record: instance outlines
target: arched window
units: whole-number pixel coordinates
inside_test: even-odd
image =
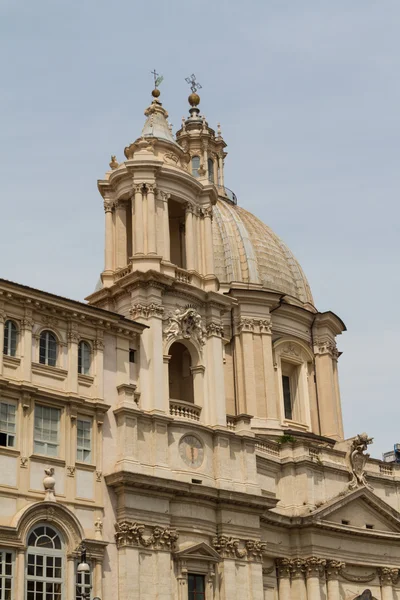
[[[211,159],[213,158],[209,158],[207,162],[208,166],[208,178],[210,182],[214,183],[214,161]]]
[[[6,320],[4,328],[4,339],[3,354],[10,356],[15,356],[16,354],[17,340],[18,332],[16,324],[10,320]]]
[[[200,157],[198,156],[193,156],[192,159],[192,175],[197,178],[199,177],[199,173],[198,173],[200,166]]]
[[[84,341],[80,341],[78,348],[78,373],[81,374],[88,375],[90,371],[91,357],[91,349],[90,344]]]
[[[191,370],[191,356],[189,350],[182,343],[176,342],[172,344],[169,352],[170,356],[169,367],[169,393],[170,399],[179,400],[193,403],[194,399],[193,376]]]
[[[52,332],[45,330],[40,335],[39,363],[51,366],[56,366],[57,350],[57,341],[55,336]]]
[[[42,525],[35,528],[28,537],[26,581],[26,600],[63,600],[63,578],[65,557],[60,536],[53,528],[47,525]]]

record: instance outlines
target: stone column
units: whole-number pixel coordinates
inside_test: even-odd
[[[214,258],[213,247],[212,224],[212,206],[204,208],[204,224],[205,234],[204,238],[205,246],[205,261],[206,271],[205,275],[214,275]]]
[[[223,167],[223,157],[224,156],[220,155],[218,157],[218,161],[219,179],[218,184],[223,187],[224,186]]]
[[[95,566],[93,576],[93,595],[98,597],[103,598],[102,585],[102,563],[99,559],[95,559]]]
[[[379,568],[379,573],[381,588],[381,596],[382,600],[393,600],[394,595],[393,594],[393,582],[397,580],[399,569],[392,569],[387,567]]]
[[[5,317],[5,313],[0,307],[0,375],[2,375],[3,371],[3,359],[4,339],[4,329]]]
[[[279,415],[278,400],[276,391],[272,343],[272,336],[271,321],[270,318],[259,321],[259,325],[262,345],[264,373],[264,382],[266,397],[266,406],[267,418],[275,420],[279,423]]]
[[[32,335],[33,321],[31,313],[31,312],[25,314],[25,318],[21,322],[21,373],[23,381],[31,381],[32,348]]]
[[[214,183],[217,185],[219,185],[218,174],[218,158],[216,157],[215,156],[213,160],[214,176]]]
[[[170,239],[169,216],[169,212],[168,201],[171,195],[164,192],[161,192],[161,198],[163,202],[163,249],[164,247],[163,253],[163,257],[165,261],[170,261]]]
[[[113,271],[113,258],[114,236],[114,231],[112,211],[113,211],[113,203],[108,199],[104,199],[105,221],[105,271]]]
[[[147,248],[148,254],[156,254],[156,233],[155,210],[155,184],[146,184],[147,194],[147,235]]]
[[[345,566],[344,562],[333,560],[328,560],[326,568],[327,590],[327,600],[340,600],[339,578],[340,572]]]
[[[135,241],[134,248],[135,246],[135,254],[143,254],[144,250],[143,213],[143,196],[142,192],[143,184],[135,185],[134,210],[134,234],[133,238]]]
[[[224,369],[223,361],[222,340],[223,331],[222,324],[217,322],[210,322],[207,327],[207,354],[208,392],[208,407],[207,414],[210,419],[209,424],[226,426],[226,415],[225,388],[224,377],[222,376]]]
[[[78,394],[78,348],[79,336],[76,327],[72,328],[75,324],[74,323],[68,333],[68,343],[69,347],[68,358],[68,391],[74,394]]]
[[[342,417],[340,409],[340,400],[337,396],[337,391],[333,366],[333,361],[337,360],[337,352],[336,345],[330,340],[317,340],[314,347],[316,370],[316,378],[318,390],[318,397],[319,411],[321,426],[321,435],[330,437],[336,440],[343,440],[343,430]]]
[[[193,206],[190,202],[186,203],[185,218],[185,231],[186,253],[186,267],[188,271],[194,270],[194,244],[193,221]]]
[[[67,595],[67,600],[74,600],[75,596],[75,584],[76,582],[74,557],[70,555],[67,558],[67,566],[66,570],[67,574],[67,583],[66,587]]]
[[[279,600],[291,600],[291,585],[290,581],[291,569],[291,564],[289,559],[284,558],[280,558],[276,560],[277,571],[278,585],[278,592]]]
[[[125,267],[127,264],[127,242],[126,219],[126,203],[119,200],[116,204],[116,267],[119,268]]]
[[[320,577],[324,570],[326,564],[326,560],[315,557],[309,557],[305,562],[306,573],[307,587],[307,600],[321,600],[321,594]]]
[[[244,405],[240,406],[240,410],[252,416],[257,416],[256,382],[253,335],[254,333],[254,319],[242,316],[236,326],[240,342],[239,346],[240,354],[238,358],[238,378],[243,377],[241,394],[244,394]]]
[[[298,558],[291,560],[292,591],[293,600],[307,600],[307,593],[306,589],[305,576],[305,560]]]

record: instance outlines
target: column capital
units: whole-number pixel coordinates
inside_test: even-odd
[[[32,317],[24,317],[21,321],[21,329],[25,330],[32,331],[33,327],[33,321]]]
[[[114,207],[114,202],[113,202],[109,200],[104,200],[104,202],[103,204],[105,213],[112,212]]]
[[[135,195],[136,194],[141,194],[144,186],[144,183],[134,183],[133,187]]]
[[[291,572],[291,563],[290,559],[286,558],[277,558],[276,561],[277,575],[279,579],[288,578],[290,578]]]
[[[378,572],[381,584],[382,585],[390,586],[397,582],[399,575],[399,569],[396,568],[382,567],[378,569]]]
[[[320,577],[324,571],[326,564],[326,560],[316,557],[310,557],[305,560],[305,569],[306,577]]]
[[[291,560],[291,575],[292,579],[302,579],[304,578],[305,570],[305,563],[304,559],[300,558],[296,558]]]
[[[199,213],[200,217],[204,218],[208,218],[212,219],[213,217],[213,210],[211,205],[207,205],[209,206],[201,207],[199,209]]]
[[[157,187],[155,183],[145,183],[144,186],[147,192],[154,193],[157,189]]]
[[[191,213],[189,214],[194,214],[195,212],[195,206],[190,202],[186,202],[184,206],[185,206],[185,210],[186,214]]]
[[[328,580],[336,579],[339,577],[340,573],[345,567],[346,566],[345,562],[334,560],[327,560],[326,567],[326,576]]]

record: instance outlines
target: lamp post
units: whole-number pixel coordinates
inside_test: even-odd
[[[90,600],[90,593],[91,585],[88,591],[85,591],[86,586],[85,585],[85,575],[90,573],[90,566],[87,562],[86,557],[86,548],[82,544],[81,549],[81,557],[80,562],[77,567],[77,573],[81,574],[80,590],[80,594],[76,595],[83,600]],[[92,599],[95,600],[101,600],[98,596]]]

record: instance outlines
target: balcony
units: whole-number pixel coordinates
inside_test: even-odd
[[[183,418],[198,421],[200,421],[201,407],[190,402],[186,402],[181,400],[170,399],[170,412],[171,416]]]
[[[235,193],[231,190],[228,188],[224,186],[216,185],[216,186],[218,190],[218,195],[224,199],[224,200],[228,200],[230,202],[235,205],[237,205],[237,197]]]

